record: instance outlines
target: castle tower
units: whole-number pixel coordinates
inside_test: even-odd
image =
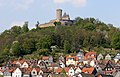
[[[57,9],[56,12],[56,20],[58,21],[62,20],[62,9]]]

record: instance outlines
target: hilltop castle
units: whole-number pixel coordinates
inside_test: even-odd
[[[74,21],[72,20],[70,20],[70,18],[69,14],[66,14],[66,11],[62,16],[62,9],[57,9],[56,12],[56,19],[52,20],[50,20],[50,22],[44,24],[40,24],[39,27],[42,28],[46,27],[55,26],[54,23],[55,22],[61,22],[62,27],[63,26],[72,25]]]

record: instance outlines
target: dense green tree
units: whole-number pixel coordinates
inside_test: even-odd
[[[116,34],[115,32],[112,38],[112,46],[116,49],[120,49],[120,32],[117,32]]]
[[[55,26],[59,25],[60,27],[61,23],[62,22],[56,22],[55,20],[54,24]]]
[[[4,48],[3,55],[10,55],[10,48],[11,47],[7,46]]]
[[[21,52],[20,45],[18,41],[14,41],[12,44],[10,51],[11,54],[12,52],[12,55],[16,56],[20,56]]]
[[[38,51],[37,49],[37,54],[45,56],[49,56],[50,54],[50,53],[49,49],[39,49]]]
[[[28,22],[25,22],[22,28],[23,33],[25,33],[29,31],[28,24]]]
[[[47,36],[42,36],[38,41],[36,45],[37,49],[46,49],[44,48],[49,49],[50,49],[51,43],[52,45],[52,41],[51,37],[46,35]]]
[[[76,50],[81,48],[88,49],[88,50],[98,48],[97,50],[99,50],[96,52],[103,51],[107,47],[111,48],[112,47],[116,49],[120,49],[120,36],[120,29],[116,28],[111,25],[108,25],[104,23],[97,19],[91,18],[83,18],[77,17],[74,22],[73,26],[61,26],[61,23],[56,22],[56,26],[54,27],[43,28],[39,29],[35,28],[29,31],[28,24],[28,22],[24,22],[26,23],[22,26],[24,27],[17,26],[13,26],[11,29],[7,30],[0,34],[0,62],[6,61],[11,58],[16,58],[16,56],[23,56],[23,57],[27,55],[28,57],[28,54],[33,56],[33,58],[36,54],[38,58],[41,55],[50,55],[50,54],[54,56],[56,60],[60,52],[61,53],[67,53],[63,51],[65,51],[69,50],[70,53]],[[52,52],[49,51],[51,51],[50,48],[52,46],[57,46],[57,49]],[[12,55],[10,54],[14,55],[15,56],[10,56]],[[69,25],[71,24],[66,23]],[[37,23],[36,27],[38,25]],[[100,49],[103,48],[103,50]],[[8,56],[7,57],[7,58],[4,57]],[[10,53],[8,52],[11,52],[11,54]],[[19,41],[16,41],[17,40]],[[14,42],[15,41],[17,42]],[[3,60],[4,59],[6,60]]]
[[[20,26],[13,26],[10,31],[12,32],[10,33],[17,34],[15,35],[21,34],[22,30]]]
[[[87,24],[83,27],[87,30],[91,30],[91,31],[95,30],[96,26],[94,24],[90,23]]]
[[[51,38],[52,38],[52,46],[57,45],[60,49],[61,43],[61,39],[60,35],[59,35],[56,33],[54,33]]]
[[[36,46],[35,40],[31,38],[27,39],[29,38],[27,38],[23,40],[22,47],[24,52],[22,53],[27,54],[31,53],[36,50],[35,46]]]
[[[64,49],[65,53],[69,51],[71,48],[69,41],[65,40],[64,43]]]

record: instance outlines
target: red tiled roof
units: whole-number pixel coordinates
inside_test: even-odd
[[[62,72],[63,69],[64,69],[65,72],[68,72],[69,71],[69,67],[65,67],[65,68],[61,68],[55,69],[55,72],[58,73]]]
[[[84,60],[87,60],[87,58],[88,57],[84,56]]]
[[[62,72],[62,68],[59,68],[54,70],[56,71],[54,72],[58,73]]]
[[[30,73],[32,70],[32,68],[24,68],[25,72],[23,73],[27,74],[31,74]]]
[[[33,68],[32,71],[34,69],[38,72],[42,69],[38,68]]]
[[[86,57],[93,54],[96,56],[96,52],[89,52],[85,54]]]
[[[13,61],[12,64],[16,64],[18,62],[22,64],[26,61],[24,60],[16,60],[18,61]]]
[[[39,68],[35,68],[38,73],[41,69]]]
[[[66,61],[67,60],[70,58],[72,58],[76,61],[78,61],[78,57],[76,56],[72,56],[70,55],[66,57]]]
[[[43,55],[42,60],[48,60],[49,58],[49,56],[44,56]]]
[[[87,72],[89,74],[93,74],[91,73],[95,70],[94,69],[93,67],[87,68],[86,67],[82,69],[82,72],[86,73]]]
[[[65,67],[64,69],[66,73],[67,72],[69,71],[69,67]]]

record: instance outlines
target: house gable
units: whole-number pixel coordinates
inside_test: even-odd
[[[111,60],[111,57],[108,53],[105,57],[105,60]]]
[[[21,68],[28,68],[29,66],[27,62],[25,61],[21,66]]]
[[[81,73],[82,71],[78,66],[75,71],[75,73]]]
[[[102,54],[100,54],[97,56],[97,60],[102,60],[104,58]]]
[[[68,72],[69,77],[70,76],[73,76],[75,73],[74,69],[71,67]]]
[[[12,76],[12,73],[8,70],[10,69],[8,69],[4,71],[3,75],[6,76]]]
[[[13,71],[12,76],[13,77],[22,77],[22,72],[18,67],[17,69]]]
[[[33,68],[32,72],[31,70],[31,75],[37,75],[37,72],[35,68]]]

